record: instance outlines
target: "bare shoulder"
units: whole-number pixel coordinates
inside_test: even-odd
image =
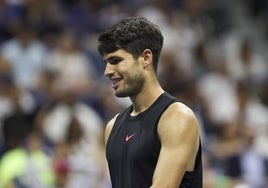
[[[105,130],[105,145],[108,139],[110,134],[115,122],[117,117],[119,114],[116,114],[107,124]]]
[[[179,136],[182,138],[189,136],[195,137],[198,136],[199,132],[198,122],[196,117],[194,113],[189,107],[184,104],[180,102],[175,102],[170,105],[165,111],[162,115],[159,121],[158,130],[159,135],[160,133],[160,137],[165,135],[170,136],[175,133],[175,136]]]
[[[174,103],[173,103],[166,109],[161,118],[162,121],[178,120],[183,121],[190,121],[195,124],[198,123],[195,121],[197,121],[196,117],[194,113],[189,107],[184,104],[180,102],[176,102]]]

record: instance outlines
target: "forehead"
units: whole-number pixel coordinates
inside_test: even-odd
[[[128,52],[122,49],[120,49],[114,52],[108,53],[105,55],[104,56],[104,60],[107,60],[112,57],[118,57],[127,58],[131,58],[133,57],[132,54],[131,54]]]

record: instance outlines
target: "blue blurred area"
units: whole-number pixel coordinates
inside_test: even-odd
[[[97,35],[106,27],[127,16],[143,16],[158,24],[164,35],[164,48],[160,60],[158,76],[164,89],[180,99],[194,110],[199,119],[204,153],[204,188],[231,187],[245,186],[246,187],[263,188],[267,185],[268,171],[267,165],[268,151],[266,144],[268,140],[268,58],[267,50],[268,34],[268,1],[262,0],[229,1],[223,0],[166,0],[89,0],[0,0],[0,187],[49,187],[62,188],[85,187],[111,187],[105,160],[103,137],[103,130],[108,120],[131,103],[127,99],[116,99],[107,79],[103,77],[104,64],[97,51]]]

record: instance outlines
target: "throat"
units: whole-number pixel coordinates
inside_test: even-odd
[[[130,115],[132,116],[136,116],[145,111],[152,106],[155,101],[165,92],[163,91],[161,92],[158,93],[160,94],[155,93],[151,95],[150,94],[146,94],[146,95],[135,98],[135,100],[133,99],[131,99],[133,104],[133,108],[132,111]]]

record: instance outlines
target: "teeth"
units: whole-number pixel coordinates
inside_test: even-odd
[[[122,79],[112,79],[113,83],[116,83],[120,81]]]

